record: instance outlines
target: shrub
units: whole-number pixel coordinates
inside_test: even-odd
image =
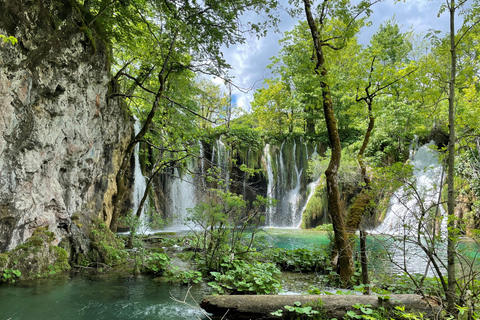
[[[268,263],[254,262],[250,264],[243,260],[235,260],[230,263],[225,263],[221,266],[225,268],[225,272],[211,272],[211,275],[214,276],[215,280],[208,283],[213,289],[215,294],[223,294],[227,293],[236,294],[277,294],[281,289],[281,285],[278,276],[280,272],[274,264]]]
[[[267,262],[268,261],[274,263],[283,270],[297,272],[324,272],[329,266],[327,254],[322,250],[311,250],[302,248],[291,250],[280,248],[276,249],[272,249],[266,250],[262,253]]]
[[[170,258],[164,254],[162,253],[158,253],[154,252],[147,257],[142,267],[144,273],[158,275],[162,275],[167,269],[170,265]]]

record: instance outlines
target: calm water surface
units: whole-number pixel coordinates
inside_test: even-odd
[[[186,286],[158,282],[149,277],[125,278],[93,279],[85,276],[77,275],[73,277],[58,279],[46,279],[9,285],[0,285],[0,319],[23,320],[38,320],[129,319],[169,319],[173,320],[194,319],[198,316],[203,320],[201,312],[174,301],[170,297],[170,293],[178,299],[183,300],[188,289]],[[208,294],[208,288],[202,285],[195,288],[191,291],[199,303],[204,294]]]

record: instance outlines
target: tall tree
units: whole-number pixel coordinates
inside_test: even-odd
[[[455,300],[456,276],[455,267],[456,245],[457,235],[455,229],[455,201],[454,194],[455,190],[454,183],[455,147],[455,93],[456,67],[455,16],[457,8],[454,0],[447,0],[446,3],[448,7],[450,23],[450,44],[451,62],[449,86],[448,99],[449,104],[448,113],[449,133],[448,156],[448,171],[447,175],[448,195],[447,205],[448,209],[448,221],[447,226],[448,230],[447,251],[447,265],[448,289],[446,293],[447,303],[447,310],[452,313],[455,311]]]
[[[331,151],[331,156],[329,164],[325,172],[328,194],[328,206],[334,230],[336,252],[340,277],[344,287],[349,285],[354,271],[353,256],[351,244],[346,230],[344,214],[340,199],[340,194],[338,184],[338,171],[341,159],[341,146],[330,86],[328,82],[328,73],[325,60],[324,47],[336,50],[340,49],[347,39],[353,36],[358,28],[361,20],[355,19],[363,13],[368,13],[370,5],[369,1],[362,1],[359,6],[352,10],[349,1],[330,1],[326,0],[320,1],[315,19],[312,9],[312,2],[308,0],[303,0],[305,14],[311,33],[315,55],[315,72],[318,76],[320,87],[322,91],[322,103],[329,139]],[[324,29],[328,22],[329,15],[337,15],[339,24],[335,27],[340,29],[338,34],[332,37],[322,38]]]

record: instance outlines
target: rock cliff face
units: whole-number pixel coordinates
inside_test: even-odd
[[[69,1],[37,0],[0,0],[0,34],[16,36],[18,44],[0,43],[0,253],[12,249],[30,237],[36,228],[45,227],[55,235],[54,245],[65,240],[82,248],[81,239],[87,231],[80,222],[88,222],[94,218],[100,218],[108,223],[111,217],[112,199],[116,193],[115,176],[124,148],[131,138],[132,126],[130,117],[121,107],[120,101],[109,98],[110,80],[105,45],[97,39],[94,45],[79,28],[81,19],[77,10],[71,6]]]

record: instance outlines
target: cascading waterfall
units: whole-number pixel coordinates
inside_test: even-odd
[[[306,206],[306,202],[314,193],[317,180],[309,184],[310,193],[307,200],[304,167],[309,156],[307,153],[309,148],[304,142],[293,139],[283,141],[279,149],[268,144],[263,148],[262,161],[267,177],[266,196],[277,200],[277,205],[267,208],[266,217],[266,225],[273,227],[297,228],[301,222],[303,212]],[[184,220],[190,215],[187,209],[195,207],[200,200],[201,194],[200,189],[204,190],[207,185],[202,177],[198,178],[186,173],[182,174],[178,169],[173,169],[171,176],[166,179],[164,192],[166,200],[165,214],[168,219],[174,219],[169,229],[174,230],[189,229]],[[229,150],[221,138],[212,144],[211,161],[211,165],[220,169],[220,177],[228,181],[230,177]],[[204,175],[209,164],[203,161],[207,153],[201,142],[199,146],[200,160],[188,163],[188,172],[200,172]],[[243,193],[247,198],[247,191],[248,175],[243,175]],[[251,158],[249,149],[246,159]],[[237,191],[242,192],[241,186]]]
[[[188,209],[193,208],[197,205],[196,188],[194,181],[194,178],[191,174],[185,173],[181,175],[178,169],[175,167],[173,175],[170,179],[167,196],[169,201],[166,207],[166,216],[172,218],[171,226],[166,229],[179,230],[184,230],[189,229],[186,219],[190,216]],[[189,171],[194,169],[194,162],[189,162],[188,167]]]
[[[216,165],[220,168],[221,172],[221,176],[225,179],[225,184],[227,192],[229,190],[230,176],[230,172],[229,167],[228,160],[230,156],[230,150],[227,151],[227,149],[225,145],[221,140],[221,138],[216,140],[216,144],[217,156],[217,160]]]
[[[267,175],[268,182],[267,187],[267,197],[273,198],[274,196],[273,190],[274,186],[274,178],[271,159],[270,150],[270,145],[268,144],[267,143],[264,149],[264,156],[266,161]],[[273,218],[275,210],[275,207],[271,206],[267,208],[266,223],[268,225],[273,225]]]
[[[246,171],[244,172],[243,183],[243,193],[242,193],[245,200],[246,196],[247,183],[248,177],[248,172]],[[247,168],[249,164],[250,163],[248,163],[251,151],[251,147],[250,146],[247,152],[246,162]]]
[[[202,184],[202,189],[206,190],[205,179],[205,154],[203,145],[202,141],[199,141],[199,145],[200,161],[201,177],[200,177]]]
[[[418,218],[426,212],[438,212],[438,215],[443,215],[443,209],[440,204],[437,209],[442,176],[442,166],[439,162],[437,152],[429,148],[434,143],[432,142],[421,147],[415,152],[411,151],[413,155],[411,162],[414,169],[414,180],[415,190],[405,187],[401,187],[392,195],[384,221],[378,227],[371,231],[371,233],[378,234],[403,235],[417,234]],[[445,230],[445,219],[442,219],[442,224],[439,231]],[[439,229],[432,220],[431,227]]]
[[[295,181],[295,187],[287,192],[286,197],[282,198],[281,205],[284,210],[286,209],[286,213],[289,213],[289,218],[287,222],[287,226],[297,227],[299,222],[301,221],[301,212],[299,213],[299,204],[302,199],[302,196],[299,191],[300,191],[301,184],[300,180],[303,172],[303,168],[299,170],[296,159],[296,141],[294,141],[293,150],[292,157],[293,155],[294,162],[293,166],[294,170],[292,173],[292,181],[296,180]],[[284,215],[287,217],[287,214]]]
[[[310,183],[309,183],[307,187],[308,193],[307,199],[301,211],[302,215],[303,215],[304,210],[305,211],[307,207],[309,202],[315,193],[316,188],[317,188],[320,183],[321,177],[319,177],[314,181]],[[318,155],[316,147],[313,153],[312,154],[312,158],[313,158]],[[302,219],[301,219],[297,227],[297,228],[301,228],[302,223]],[[307,158],[306,156],[307,160],[309,159],[308,154],[308,149],[306,148],[307,154],[306,152]]]
[[[146,190],[146,181],[141,169],[139,155],[139,149],[140,145],[137,143],[134,149],[134,171],[133,178],[134,182],[133,191],[133,202],[132,213],[135,214],[137,213],[141,200],[143,197]],[[141,211],[139,229],[136,231],[141,234],[147,232],[148,228],[148,219],[145,213],[145,208],[148,208],[148,197],[144,204]],[[139,120],[135,117],[133,118],[135,119],[134,128],[135,136],[140,132],[141,128],[141,124]]]
[[[301,147],[297,146],[297,141],[293,139],[290,152],[286,152],[286,144],[283,140],[278,153],[272,152],[271,146],[267,145],[264,149],[263,155],[266,168],[268,182],[267,187],[267,195],[277,200],[277,205],[267,209],[267,214],[266,225],[270,227],[276,227],[297,228],[301,223],[303,211],[304,211],[308,200],[305,194],[305,186],[302,187],[302,179],[304,179],[304,165],[297,160],[305,152],[303,159],[308,159],[308,147],[301,142]],[[272,165],[274,162],[278,168],[276,176],[274,176]],[[284,159],[289,158],[293,160],[286,164]],[[314,188],[314,185],[310,184],[310,188]],[[275,155],[276,161],[272,160]]]

